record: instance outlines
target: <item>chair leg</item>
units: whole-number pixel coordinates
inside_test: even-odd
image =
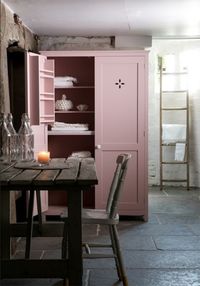
[[[113,252],[115,256],[115,262],[118,275],[119,279],[122,280],[122,275],[118,261],[117,255],[117,251],[115,241],[113,232],[112,225],[107,226],[109,227],[110,236],[112,249],[113,249]]]
[[[123,260],[121,252],[119,240],[118,233],[116,225],[111,225],[110,227],[111,239],[112,243],[113,251],[116,256],[116,263],[118,274],[120,274],[119,276],[120,280],[122,280],[124,286],[128,286],[128,282],[125,271]]]
[[[33,212],[34,196],[34,190],[31,190],[30,193],[30,195],[28,207],[28,214],[27,227],[26,244],[25,255],[25,259],[29,259],[30,257],[31,244],[32,238],[33,219]]]
[[[64,224],[63,232],[62,247],[62,259],[66,259],[68,254],[68,229],[67,222],[65,219]]]

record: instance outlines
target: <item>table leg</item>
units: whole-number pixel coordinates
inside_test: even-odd
[[[40,190],[36,190],[36,194],[37,206],[38,215],[39,229],[40,234],[42,234],[42,221],[43,223],[42,214],[41,199],[41,192]]]
[[[80,190],[71,190],[69,191],[68,192],[68,218],[69,222],[68,226],[69,230],[68,232],[69,260],[69,285],[72,286],[81,286],[82,284],[83,265],[82,254],[82,221],[81,217],[82,213],[82,191]]]
[[[30,259],[31,244],[32,240],[33,221],[33,213],[34,197],[34,190],[31,190],[30,193],[28,208],[28,214],[27,227],[26,244],[25,255],[25,259]]]
[[[1,260],[6,259],[10,259],[10,235],[9,231],[10,217],[10,192],[2,189],[0,191],[0,278],[3,278],[3,263],[1,263]]]

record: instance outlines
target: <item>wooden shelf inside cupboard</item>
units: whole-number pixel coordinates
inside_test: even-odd
[[[93,111],[77,111],[79,110],[75,111],[70,111],[72,110],[68,111],[62,111],[58,110],[60,111],[56,110],[55,113],[60,114],[71,114],[69,113],[74,114],[91,114],[95,112]]]
[[[55,89],[94,89],[94,86],[70,86],[66,87],[60,86],[56,86]]]
[[[67,135],[81,135],[85,136],[90,135],[94,135],[94,131],[62,131],[58,130],[60,131],[48,131],[48,135],[53,136],[64,135],[62,136]]]

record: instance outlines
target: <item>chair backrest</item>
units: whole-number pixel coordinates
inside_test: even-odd
[[[106,209],[107,213],[109,213],[109,217],[112,218],[116,215],[117,209],[120,193],[122,189],[123,185],[127,170],[127,165],[128,161],[131,157],[131,155],[129,154],[119,154],[116,161],[117,166],[116,167],[111,185],[108,197]]]

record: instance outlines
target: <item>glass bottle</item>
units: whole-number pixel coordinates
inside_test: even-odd
[[[30,143],[29,141],[29,158],[30,160],[34,160],[34,134],[30,124],[30,120],[27,114],[23,115],[25,116],[25,119],[28,126],[30,138],[29,136]]]
[[[7,127],[11,135],[11,161],[13,161],[17,160],[18,156],[18,147],[19,149],[18,135],[14,128],[13,123],[13,117],[11,113],[8,113],[7,116]]]
[[[5,114],[3,113],[1,113],[0,118],[0,159],[3,161],[7,162],[11,162],[11,135],[7,127],[7,118]]]
[[[31,140],[30,137],[31,137],[29,128],[27,122],[27,114],[23,113],[21,117],[21,124],[20,128],[18,132],[19,142],[19,160],[24,161],[29,161],[30,159],[30,144]]]

